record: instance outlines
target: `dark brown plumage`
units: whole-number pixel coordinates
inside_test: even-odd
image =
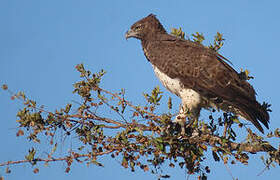
[[[224,61],[224,57],[212,50],[200,44],[191,41],[178,38],[168,34],[155,16],[151,14],[132,25],[130,30],[126,34],[126,38],[134,37],[141,41],[145,56],[148,60],[152,64],[157,75],[165,87],[182,99],[182,104],[194,113],[198,118],[201,107],[214,107],[219,108],[227,112],[232,112],[250,121],[263,133],[263,129],[259,122],[263,123],[268,129],[269,116],[266,110],[256,101],[255,92],[253,88],[247,81],[240,78],[237,72]]]

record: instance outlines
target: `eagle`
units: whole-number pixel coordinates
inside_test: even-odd
[[[227,59],[215,51],[196,42],[184,39],[168,34],[160,22],[153,13],[134,23],[125,35],[126,39],[133,38],[140,39],[145,56],[152,66],[156,75],[164,86],[172,93],[180,97],[182,102],[179,114],[176,118],[178,120],[186,119],[188,111],[192,118],[190,119],[198,119],[202,108],[211,108],[220,109],[226,112],[230,112],[238,116],[251,122],[260,132],[264,133],[261,123],[268,129],[269,115],[265,107],[256,100],[256,93],[253,87],[232,68],[226,61]]]

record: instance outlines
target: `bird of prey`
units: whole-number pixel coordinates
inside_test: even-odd
[[[201,108],[207,108],[211,107],[221,109],[226,112],[231,112],[242,118],[250,121],[259,131],[264,132],[260,122],[268,129],[269,115],[267,111],[256,99],[256,94],[254,88],[235,71],[230,65],[226,63],[225,58],[213,50],[198,43],[173,36],[168,34],[155,15],[151,14],[146,17],[134,23],[126,33],[126,39],[133,37],[141,41],[142,47],[147,60],[151,63],[156,75],[164,86],[171,92],[181,98],[182,102],[181,110],[177,118],[182,119],[186,119],[186,113],[188,110],[194,119],[198,119]]]

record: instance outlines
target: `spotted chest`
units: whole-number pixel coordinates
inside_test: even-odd
[[[169,91],[178,96],[182,99],[182,104],[187,106],[187,107],[191,109],[196,108],[201,104],[202,100],[201,96],[195,91],[191,89],[185,88],[182,86],[179,79],[173,79],[169,77],[158,69],[158,68],[153,65],[154,72],[161,82]]]

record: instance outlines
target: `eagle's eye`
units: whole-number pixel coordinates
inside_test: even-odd
[[[135,27],[135,30],[138,31],[142,29],[144,27],[141,25],[139,25]]]

